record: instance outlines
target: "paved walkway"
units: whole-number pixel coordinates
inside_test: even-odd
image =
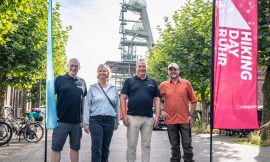
[[[223,136],[214,136],[213,141],[213,162],[270,162],[270,147],[260,148],[260,147],[236,144],[233,143],[231,137]],[[44,140],[43,140],[36,144],[31,144],[25,141],[18,142],[15,138],[8,146],[0,146],[0,162],[40,162],[44,161]],[[170,154],[170,147],[166,131],[162,130],[158,130],[153,132],[152,139],[151,148],[152,146],[151,155],[151,162],[169,162]],[[111,145],[111,151],[110,155],[109,162],[125,162],[126,139],[125,135],[126,129],[122,124],[119,128],[114,134]],[[194,159],[198,162],[209,162],[209,135],[193,135]],[[80,162],[90,162],[90,136],[84,133],[82,140],[82,147],[80,153]],[[62,162],[69,162],[68,141],[62,153]],[[48,157],[47,161],[50,162],[51,131],[50,130],[48,140]],[[137,162],[139,162],[140,152],[140,143],[138,143]]]

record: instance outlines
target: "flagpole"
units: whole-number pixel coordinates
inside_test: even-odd
[[[55,98],[55,94],[54,77],[53,58],[53,27],[52,23],[53,19],[52,12],[52,1],[54,0],[49,0],[48,7],[48,26],[47,31],[48,29],[47,42],[47,54],[46,81],[46,114],[45,133],[45,156],[44,161],[47,162],[47,135],[48,129],[52,129],[56,127],[57,125],[56,105]]]
[[[212,162],[213,158],[212,152],[213,148],[213,134],[214,116],[214,64],[215,40],[215,14],[216,0],[213,0],[212,7],[212,49],[211,54],[212,52],[211,59],[211,92],[211,96],[210,113],[210,162]]]

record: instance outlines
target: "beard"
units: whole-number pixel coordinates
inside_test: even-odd
[[[170,77],[171,79],[175,79],[179,78],[179,75],[175,74],[171,74]]]

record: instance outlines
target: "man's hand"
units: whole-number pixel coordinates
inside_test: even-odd
[[[154,116],[154,122],[153,125],[155,129],[158,125],[159,120],[159,116],[155,115],[157,116]]]
[[[84,125],[84,132],[88,134],[89,134],[90,129],[89,126],[90,125]]]
[[[123,116],[123,123],[127,128],[128,124],[128,120],[127,116]]]
[[[190,117],[189,115],[188,120],[190,124],[190,127],[192,127],[193,123],[193,119],[191,115]]]
[[[260,130],[262,130],[268,127],[270,127],[270,121],[266,123],[260,127]]]
[[[120,97],[120,107],[122,114],[123,124],[127,127],[128,126],[128,122],[126,108],[127,104],[126,100],[127,102],[127,95],[125,94],[121,94]]]
[[[166,120],[170,118],[169,114],[165,111],[163,109],[161,112],[161,116]]]

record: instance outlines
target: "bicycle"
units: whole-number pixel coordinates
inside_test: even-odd
[[[8,114],[7,118],[4,118],[5,122],[9,124],[11,126],[12,130],[19,138],[19,143],[20,141],[21,135],[23,135],[24,139],[29,142],[31,143],[35,143],[40,141],[43,138],[44,134],[44,129],[40,124],[40,123],[36,121],[34,122],[30,122],[30,119],[29,121],[28,116],[24,118],[15,118],[13,115],[13,109],[11,108],[4,108],[7,110]],[[26,114],[25,112],[24,116]]]
[[[7,144],[11,140],[13,132],[12,133],[12,129],[10,125],[1,119],[0,122],[0,146]]]

